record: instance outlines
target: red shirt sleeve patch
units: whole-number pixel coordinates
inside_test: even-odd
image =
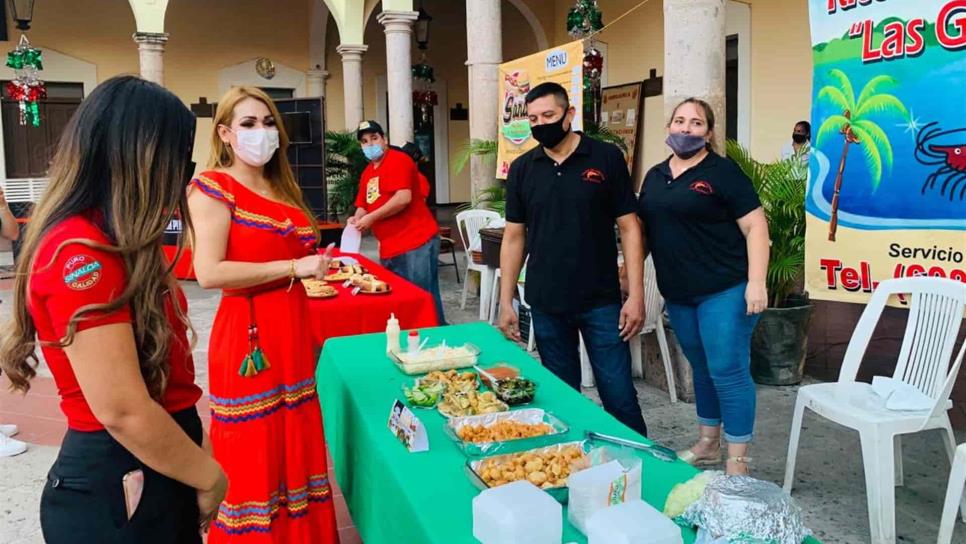
[[[102,276],[102,263],[91,256],[84,254],[79,254],[69,258],[64,265],[63,270],[63,279],[66,286],[73,290],[84,290],[89,289],[96,285],[100,280]]]

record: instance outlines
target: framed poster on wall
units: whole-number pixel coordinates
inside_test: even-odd
[[[628,84],[606,87],[602,89],[601,102],[601,126],[622,138],[626,144],[627,148],[625,155],[632,180],[637,180],[638,172],[635,172],[635,161],[639,131],[641,125],[643,98],[642,81]]]

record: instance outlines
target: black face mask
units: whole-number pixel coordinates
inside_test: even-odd
[[[564,130],[563,125],[566,114],[557,121],[552,123],[531,126],[531,132],[533,136],[543,147],[551,149],[555,147],[566,137],[569,132],[569,125],[567,130]]]
[[[792,138],[793,142],[797,144],[802,144],[809,140],[809,136],[805,134],[801,134],[793,133]]]

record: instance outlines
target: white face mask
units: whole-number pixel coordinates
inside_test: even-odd
[[[279,135],[277,129],[256,128],[258,129],[243,129],[235,130],[237,145],[233,148],[239,159],[252,166],[261,167],[271,160],[279,146]]]

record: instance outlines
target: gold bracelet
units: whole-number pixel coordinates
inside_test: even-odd
[[[289,274],[290,282],[287,291],[291,291],[294,284],[294,280],[296,279],[296,260],[292,259],[290,263],[290,269]]]

